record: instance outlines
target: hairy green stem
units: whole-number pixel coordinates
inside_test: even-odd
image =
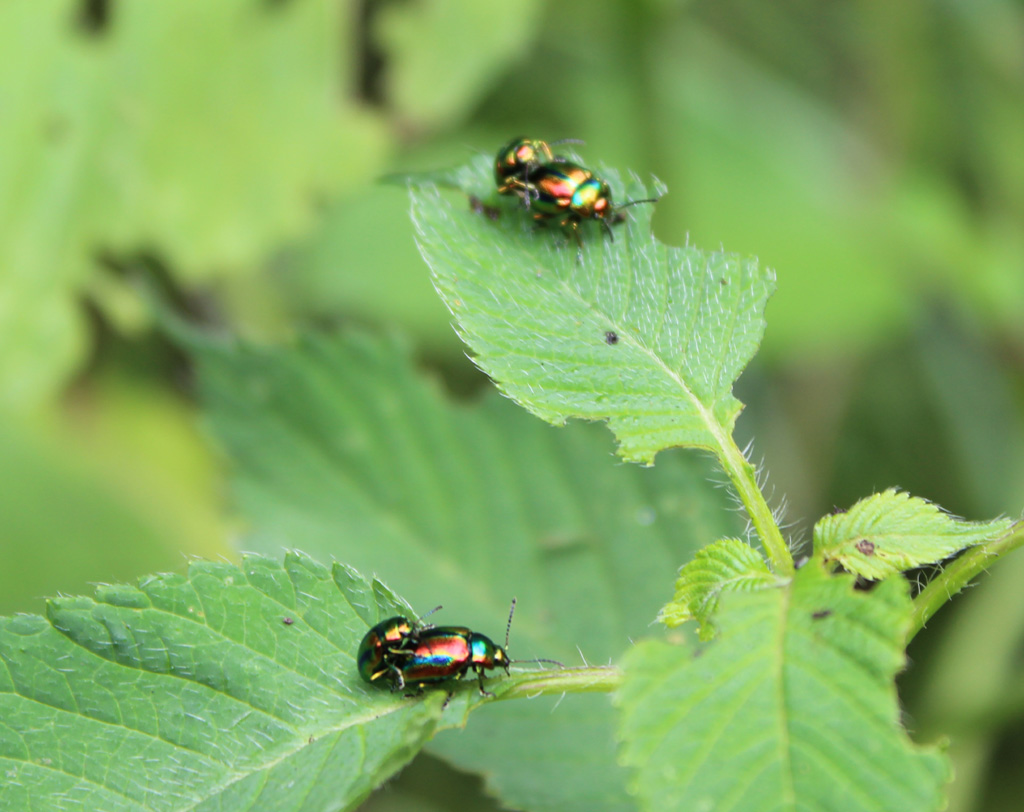
[[[618,689],[622,680],[622,671],[614,666],[586,666],[586,667],[545,670],[530,673],[516,672],[514,684],[499,693],[497,698],[501,700],[554,694],[598,692],[609,693]]]
[[[952,562],[932,579],[913,601],[912,624],[906,642],[912,640],[934,614],[975,577],[988,568],[1000,557],[1019,547],[1024,546],[1024,521],[1018,521],[1011,528],[1010,532],[998,539],[974,547]]]
[[[736,489],[776,573],[785,577],[792,576],[795,570],[792,555],[757,483],[755,468],[744,456],[730,434],[716,432],[720,447],[719,460]]]

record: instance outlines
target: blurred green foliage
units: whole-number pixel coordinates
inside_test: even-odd
[[[226,555],[232,519],[213,455],[194,416],[186,365],[157,333],[131,279],[139,268],[154,269],[181,306],[212,327],[263,338],[280,337],[302,324],[354,322],[403,329],[460,392],[479,385],[414,249],[404,193],[373,183],[381,173],[456,164],[517,134],[582,138],[582,157],[658,175],[672,191],[656,208],[655,230],[664,240],[755,254],[778,271],[779,291],[769,306],[766,344],[737,392],[748,407],[738,427],[764,457],[777,495],[788,497],[798,538],[822,512],[895,485],[973,519],[1020,514],[1024,491],[1024,8],[1017,0],[787,3],[578,0],[481,3],[470,0],[223,0],[195,5],[163,0],[6,0],[0,9],[0,598],[4,611],[39,610],[39,596],[180,565],[182,554]],[[1024,745],[1020,685],[1024,615],[1014,561],[1007,561],[918,637],[903,688],[916,730],[957,732],[953,812],[1018,809],[1022,780],[1005,766]]]

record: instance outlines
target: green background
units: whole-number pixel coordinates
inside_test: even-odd
[[[351,324],[402,332],[458,398],[488,386],[467,360],[415,249],[403,189],[374,183],[379,175],[458,164],[517,135],[583,139],[582,157],[658,176],[671,190],[655,209],[654,230],[666,242],[755,254],[779,273],[763,348],[737,387],[746,408],[736,433],[765,464],[775,502],[787,497],[791,537],[806,541],[816,516],[895,485],[971,519],[1021,515],[1024,492],[1024,6],[1014,0],[872,3],[629,0],[483,3],[478,0],[232,0],[188,5],[168,0],[9,0],[0,7],[0,609],[39,612],[44,596],[160,570],[181,570],[186,556],[233,557],[246,533],[228,501],[225,470],[200,417],[188,361],[160,334],[139,291],[139,278],[157,282],[182,311],[207,328],[275,342],[309,328]],[[925,739],[950,732],[957,771],[951,811],[1019,809],[1024,730],[1022,557],[1005,560],[917,638],[902,685],[910,730]],[[445,775],[438,761],[423,757],[370,805],[377,810],[485,809],[476,779]]]

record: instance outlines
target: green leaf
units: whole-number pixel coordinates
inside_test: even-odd
[[[17,0],[0,4],[0,110],[7,111],[0,132],[0,291],[0,407],[28,411],[50,396],[81,359],[86,348],[84,319],[77,310],[72,295],[88,273],[88,238],[98,210],[106,207],[89,155],[95,148],[96,128],[89,114],[98,91],[96,54],[67,36],[76,2],[67,0],[45,3]]]
[[[412,188],[412,213],[421,252],[431,268],[436,288],[457,320],[461,334],[476,354],[475,360],[508,395],[548,422],[561,423],[571,417],[607,421],[620,442],[619,453],[628,460],[650,463],[658,451],[674,446],[698,446],[722,453],[742,406],[732,393],[733,384],[758,347],[764,328],[763,309],[774,288],[774,274],[737,255],[665,246],[650,233],[651,206],[633,206],[611,241],[592,223],[584,223],[581,252],[556,228],[534,229],[531,218],[512,200],[503,206],[497,222],[448,201],[433,187]],[[487,198],[493,185],[489,158],[483,156],[464,169],[466,192]],[[614,200],[646,198],[665,191],[661,186],[651,190],[634,178],[627,185],[612,170],[598,170],[611,183]]]
[[[668,453],[653,469],[613,466],[606,432],[598,426],[576,425],[556,431],[494,393],[471,405],[450,404],[430,381],[414,373],[408,355],[394,344],[352,336],[307,336],[294,348],[198,347],[200,379],[210,423],[232,462],[235,497],[255,532],[245,542],[267,551],[290,545],[345,560],[362,570],[379,572],[422,612],[443,603],[435,622],[465,624],[501,641],[511,597],[519,597],[510,644],[512,658],[547,657],[570,663],[603,663],[619,656],[632,639],[645,633],[672,584],[675,569],[705,543],[739,530],[721,492],[708,483],[706,462]],[[550,697],[488,705],[463,732],[438,736],[430,748],[464,769],[485,770],[490,787],[508,805],[542,811],[601,812],[634,808],[625,790],[626,773],[614,761],[612,709],[605,695],[574,695],[559,703]],[[573,752],[574,769],[565,770],[565,753]]]
[[[527,52],[532,37],[542,18],[543,4],[538,0],[519,0],[511,7],[498,3],[482,3],[477,0],[449,0],[443,3],[421,3],[383,6],[375,31],[386,54],[384,79],[389,105],[408,127],[416,129],[450,127],[454,121],[476,107],[483,96],[512,63]]]
[[[98,112],[116,117],[100,155],[122,174],[109,177],[123,223],[105,223],[114,243],[134,248],[142,238],[159,246],[188,280],[246,271],[287,239],[307,231],[314,220],[317,199],[371,178],[388,145],[382,123],[346,97],[346,84],[356,69],[338,44],[356,24],[346,3],[318,0],[271,5],[261,0],[230,0],[186,6],[171,0],[154,0],[119,8],[109,45],[109,99]]]
[[[46,617],[24,615],[0,620],[0,701],[4,710],[0,727],[0,808],[123,812],[189,810],[350,810],[376,786],[406,763],[432,734],[441,713],[442,693],[417,702],[365,685],[356,672],[353,655],[366,629],[364,600],[375,589],[349,569],[336,566],[334,574],[303,555],[289,554],[282,565],[261,557],[247,556],[241,565],[193,562],[187,576],[167,575],[142,578],[138,587],[104,586],[94,598],[59,598],[49,602]],[[396,608],[379,589],[378,617]]]
[[[451,327],[448,312],[433,290],[414,242],[405,191],[374,183],[328,208],[316,233],[298,243],[274,263],[281,271],[274,278],[275,289],[284,301],[285,312],[300,314],[305,322],[333,323],[342,312],[358,323],[397,324],[416,340],[418,350],[432,357],[456,358],[465,350]]]
[[[272,4],[259,0],[236,0],[184,5],[173,0],[157,0],[119,5],[108,28],[88,36],[76,23],[83,5],[77,0],[14,0],[0,4],[0,110],[18,110],[0,126],[0,289],[0,404],[27,410],[54,394],[88,349],[79,298],[85,290],[110,304],[117,286],[103,281],[94,259],[99,251],[156,251],[184,283],[249,273],[283,242],[307,231],[317,215],[317,201],[371,178],[389,146],[383,122],[345,98],[347,57],[336,44],[353,22],[344,4],[326,0]]]
[[[673,600],[662,609],[658,619],[670,627],[678,626],[691,619],[697,620],[701,627],[701,639],[710,639],[714,632],[710,620],[716,609],[721,594],[732,591],[752,591],[779,584],[779,579],[769,569],[762,556],[746,542],[736,539],[723,539],[702,549],[680,571]]]
[[[724,595],[716,619],[719,632],[714,641],[698,649],[657,642],[643,642],[627,655],[625,681],[617,700],[621,710],[622,761],[634,771],[632,786],[644,809],[668,812],[699,809],[810,810],[817,812],[926,812],[943,807],[943,786],[949,775],[946,759],[932,748],[914,746],[902,729],[893,678],[904,663],[903,644],[912,608],[903,579],[882,582],[870,593],[854,591],[852,576],[829,576],[814,562],[798,571],[793,581],[785,587]]]
[[[835,561],[845,569],[869,579],[878,579],[922,565],[938,562],[966,548],[1000,536],[1008,531],[1013,522],[1009,518],[982,522],[969,522],[956,519],[926,500],[892,489],[859,501],[847,512],[829,515],[819,520],[814,529],[814,555],[824,561]]]

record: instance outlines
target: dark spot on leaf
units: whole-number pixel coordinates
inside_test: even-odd
[[[723,279],[720,279],[720,284],[724,286],[728,285],[730,283],[725,278],[721,278]]]
[[[294,623],[294,619],[290,617],[285,617],[281,620],[284,624],[285,625],[291,625]]]
[[[822,619],[827,617],[832,614],[832,610],[828,609],[822,609],[812,613],[812,618],[816,620]]]
[[[606,331],[604,336],[606,343],[610,345],[614,345],[618,343],[619,339],[618,335],[613,331]]]
[[[861,553],[866,556],[872,556],[875,552],[875,544],[867,539],[862,539],[856,543],[855,548]]]
[[[111,0],[81,0],[78,15],[78,23],[81,29],[90,35],[100,35],[109,27],[111,20]]]
[[[392,4],[373,0],[361,0],[355,4],[354,15],[354,64],[356,71],[356,92],[361,100],[375,107],[384,107],[386,102],[383,80],[386,54],[377,35],[377,28],[381,11],[385,6]]]
[[[478,214],[482,214],[492,221],[496,221],[500,215],[500,210],[496,207],[484,204],[481,199],[474,195],[469,195],[469,203],[471,210]]]
[[[840,515],[845,513],[847,509],[836,506],[834,506],[830,512],[831,515]]]
[[[875,588],[879,582],[877,581],[867,579],[861,576],[858,576],[854,584],[854,589],[858,591],[869,592]]]

